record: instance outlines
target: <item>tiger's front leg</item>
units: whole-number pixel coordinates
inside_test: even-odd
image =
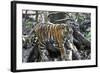
[[[58,45],[58,49],[60,50],[61,57],[60,55],[61,60],[66,60],[66,50],[63,45],[63,43],[59,43]]]

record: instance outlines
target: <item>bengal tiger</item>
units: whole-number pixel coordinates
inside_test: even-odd
[[[46,24],[40,25],[42,24],[37,24],[34,28],[36,29],[34,30],[36,34],[36,35],[38,38],[39,44],[39,48],[42,44],[43,46],[42,42],[49,41],[51,39],[55,41],[56,42],[55,46],[59,48],[58,49],[60,50],[61,55],[61,59],[64,59],[66,54],[66,49],[64,48],[64,44],[65,40],[68,36],[68,34],[72,34],[72,32],[70,33],[71,30],[70,29],[68,25],[62,24]]]

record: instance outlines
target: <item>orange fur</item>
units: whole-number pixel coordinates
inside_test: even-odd
[[[56,24],[58,25],[47,25],[43,26],[41,25],[38,29],[38,26],[36,32],[38,35],[37,34],[39,42],[41,42],[46,39],[45,38],[49,39],[47,40],[51,39],[55,40],[58,45],[59,46],[57,46],[61,53],[61,55],[62,59],[64,57],[64,53],[63,40],[64,42],[63,38],[64,38],[62,33],[64,32],[64,25],[60,25]],[[43,34],[47,34],[47,38],[45,35]]]

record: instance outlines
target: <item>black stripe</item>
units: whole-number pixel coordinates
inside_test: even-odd
[[[43,5],[56,6],[62,6],[75,7],[80,7],[84,8],[82,7],[87,8],[96,8],[98,6],[88,5],[84,5],[72,4],[67,4],[55,3],[51,3],[39,2],[35,2],[23,1],[14,1],[15,3],[24,4],[30,4]]]
[[[96,29],[95,27],[96,31],[96,45],[95,43],[96,47],[96,66],[98,66],[98,7],[96,7]]]
[[[11,2],[11,69],[12,73],[14,71],[16,71],[16,3],[15,2]]]

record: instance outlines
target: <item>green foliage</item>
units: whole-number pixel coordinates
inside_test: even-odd
[[[29,22],[25,22],[27,23],[25,24],[27,28],[31,28],[33,23],[34,22],[27,21]]]
[[[89,32],[86,36],[87,39],[90,40],[91,40],[91,32]]]

